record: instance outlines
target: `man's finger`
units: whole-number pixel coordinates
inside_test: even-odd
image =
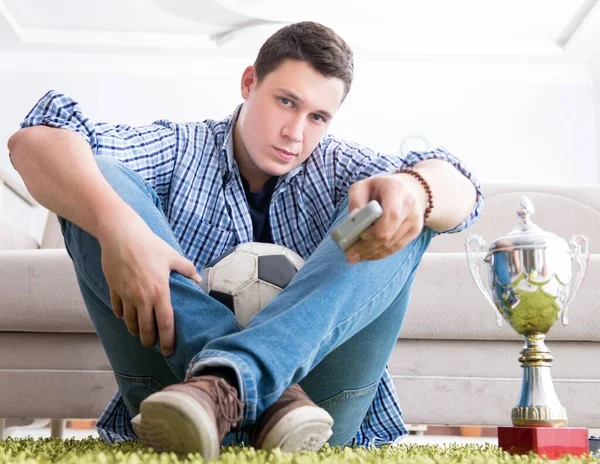
[[[365,206],[370,200],[369,195],[369,188],[367,183],[360,181],[351,185],[348,196],[349,200],[349,211],[351,214]]]
[[[377,244],[373,244],[371,247],[363,249],[360,253],[361,257],[361,261],[366,261],[378,259],[385,256],[389,255],[389,247],[387,242],[378,242]]]
[[[357,242],[344,253],[348,262],[353,263],[360,261],[361,257],[361,253],[364,253],[365,247],[362,239]],[[369,245],[372,246],[372,244]]]
[[[396,232],[406,220],[410,211],[407,208],[408,205],[405,192],[388,189],[385,194],[382,194],[380,201],[383,212],[382,217],[377,221],[367,230],[362,235],[368,237],[373,237],[388,241],[397,234]]]
[[[367,241],[361,240],[361,247],[358,252],[361,256],[361,260],[367,261],[372,260],[381,259],[390,255],[400,250],[401,248],[400,243],[403,243],[402,247],[407,243],[414,238],[414,232],[416,229],[414,222],[409,220],[404,220],[397,229],[389,236],[384,237],[382,240],[378,240],[374,239],[370,241],[371,245],[370,247],[363,245],[370,243]]]
[[[200,283],[202,279],[198,273],[194,264],[190,261],[183,257],[179,256],[172,264],[171,268],[177,272],[193,280],[197,283]]]
[[[383,218],[382,216],[374,225],[369,228],[361,235],[361,239],[350,248],[347,252],[360,254],[361,258],[374,253],[376,251],[387,246],[391,243],[396,240],[398,231],[402,224],[396,223],[397,219],[393,217],[388,227],[382,227],[379,223]]]
[[[161,350],[166,357],[172,353],[174,346],[175,333],[174,332],[174,315],[169,291],[165,291],[164,295],[160,295],[159,299],[155,305],[155,315],[158,328]]]
[[[393,253],[397,252],[405,247],[419,235],[419,231],[417,226],[415,224],[411,224],[409,228],[401,235],[398,238],[390,247]]]
[[[122,301],[120,297],[117,293],[112,290],[110,290],[110,298],[112,310],[116,317],[118,318],[122,318],[123,316],[123,308]]]
[[[137,312],[135,307],[132,302],[128,301],[123,301],[123,306],[124,312],[123,319],[127,327],[128,332],[133,335],[138,335],[139,333],[138,321],[137,316]]]
[[[140,339],[143,346],[150,347],[156,343],[156,330],[154,317],[153,304],[147,302],[143,303],[138,303],[137,308],[138,325],[140,333]]]

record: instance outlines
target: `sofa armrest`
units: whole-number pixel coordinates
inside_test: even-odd
[[[36,240],[23,230],[13,225],[2,220],[0,220],[0,250],[12,250],[35,249],[39,248]]]
[[[40,248],[45,249],[54,249],[65,248],[65,244],[60,225],[57,215],[51,211],[47,211],[46,220],[41,241]]]
[[[42,209],[28,192],[26,188],[13,177],[5,173],[0,167],[0,219],[0,250],[7,249],[38,248],[37,234],[35,233],[37,229],[37,223],[40,218],[39,213]]]
[[[33,207],[37,205],[37,203],[33,197],[29,193],[26,188],[7,174],[0,168],[0,185],[2,185],[6,188],[11,191],[24,202]]]

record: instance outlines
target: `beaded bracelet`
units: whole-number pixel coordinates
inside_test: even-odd
[[[420,173],[415,170],[411,168],[403,168],[396,172],[399,173],[408,174],[416,178],[423,187],[427,195],[427,206],[424,213],[424,222],[428,219],[430,215],[434,205],[433,200],[433,194],[429,185]]]

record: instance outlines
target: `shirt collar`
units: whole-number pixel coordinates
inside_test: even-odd
[[[221,150],[220,167],[224,177],[229,178],[237,169],[237,165],[234,156],[233,133],[242,105],[241,103],[236,108],[232,114],[226,119],[227,123],[223,144]]]

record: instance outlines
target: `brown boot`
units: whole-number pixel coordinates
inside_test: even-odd
[[[299,385],[295,384],[287,388],[278,400],[269,407],[261,416],[251,432],[252,443],[254,447],[269,450],[280,448],[284,451],[290,452],[303,451],[316,451],[324,445],[332,434],[333,418],[323,409],[317,406],[306,394]]]
[[[140,404],[140,413],[131,421],[135,432],[142,443],[158,452],[171,451],[181,455],[199,452],[206,461],[219,456],[221,442],[225,435],[243,419],[244,403],[239,399],[237,390],[221,378],[208,375],[191,378],[179,384],[169,386],[160,391],[149,396]]]

